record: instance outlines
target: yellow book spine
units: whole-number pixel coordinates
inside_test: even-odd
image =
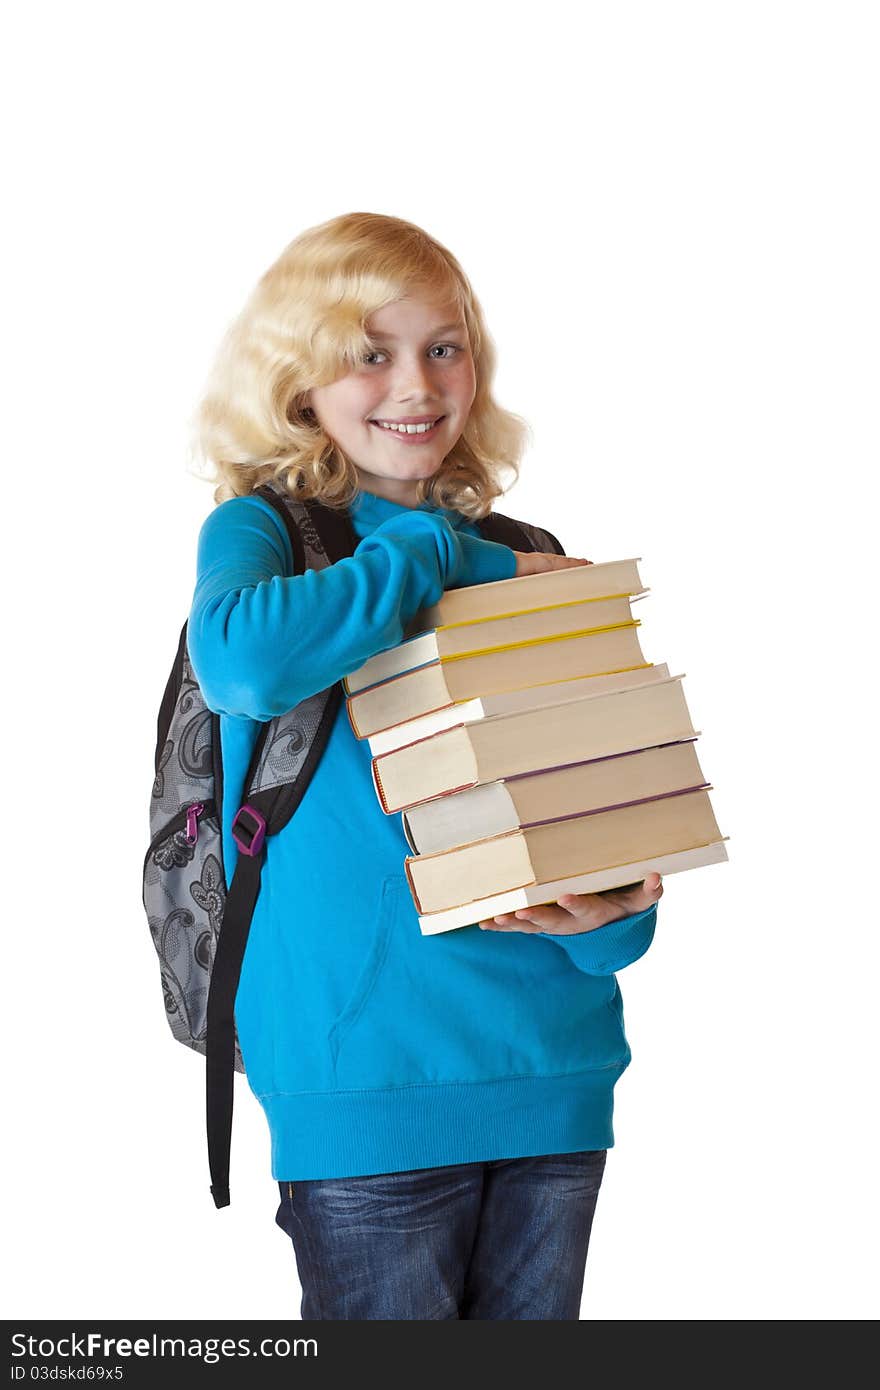
[[[439,660],[442,665],[491,653],[506,651],[566,640],[585,635],[593,635],[620,629],[641,626],[641,620],[637,620],[584,629],[562,634],[553,634],[524,641],[499,645],[444,656]]]

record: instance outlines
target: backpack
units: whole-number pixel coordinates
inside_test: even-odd
[[[217,1208],[229,1205],[229,1169],[235,1071],[245,1072],[234,1021],[234,1002],[252,916],[259,891],[265,839],[282,830],[298,807],[323,752],[344,693],[341,681],[304,699],[290,711],[261,724],[244,784],[243,800],[233,820],[232,834],[239,852],[228,892],[222,849],[223,774],[219,714],[207,708],[186,648],[188,619],[184,623],[159,710],[149,822],[150,841],[143,864],[143,902],[159,963],[166,1016],[174,1038],[206,1057],[206,1122],[212,1197]],[[291,541],[295,574],[324,567],[353,554],[359,542],[346,508],[329,508],[314,500],[300,502],[272,482],[255,491],[279,513]],[[494,512],[475,524],[483,537],[525,551],[564,552],[553,534]]]

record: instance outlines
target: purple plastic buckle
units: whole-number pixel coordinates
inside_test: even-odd
[[[265,840],[266,826],[265,819],[258,810],[249,804],[244,804],[239,809],[233,821],[231,829],[233,838],[239,850],[246,855],[253,856],[259,854]],[[255,823],[253,827],[241,822],[241,818],[246,815]],[[250,838],[242,839],[236,830],[242,823],[242,832]]]

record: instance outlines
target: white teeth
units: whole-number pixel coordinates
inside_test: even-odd
[[[414,425],[401,425],[379,421],[374,422],[384,429],[395,430],[398,432],[413,433],[424,433],[433,428],[437,421],[422,424]]]

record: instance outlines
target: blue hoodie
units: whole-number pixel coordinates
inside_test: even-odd
[[[611,1147],[613,1086],[630,1061],[616,972],[643,955],[653,938],[657,906],[586,933],[483,932],[478,925],[422,936],[403,867],[409,849],[399,815],[384,815],[372,782],[369,743],[354,736],[343,701],[316,771],[291,822],[268,842],[235,1005],[235,1020],[249,1084],[264,1109],[272,1138],[271,1176],[280,1181],[331,1178]],[[187,628],[190,659],[209,708],[219,713],[224,774],[222,828],[227,888],[238,856],[231,829],[259,726],[398,642],[415,611],[437,602],[445,589],[511,578],[517,561],[511,548],[482,539],[475,526],[458,512],[424,504],[413,509],[361,490],[350,511],[359,543],[353,557],[295,576],[288,534],[272,507],[254,495],[230,499],[209,513],[199,535],[196,587]]]

